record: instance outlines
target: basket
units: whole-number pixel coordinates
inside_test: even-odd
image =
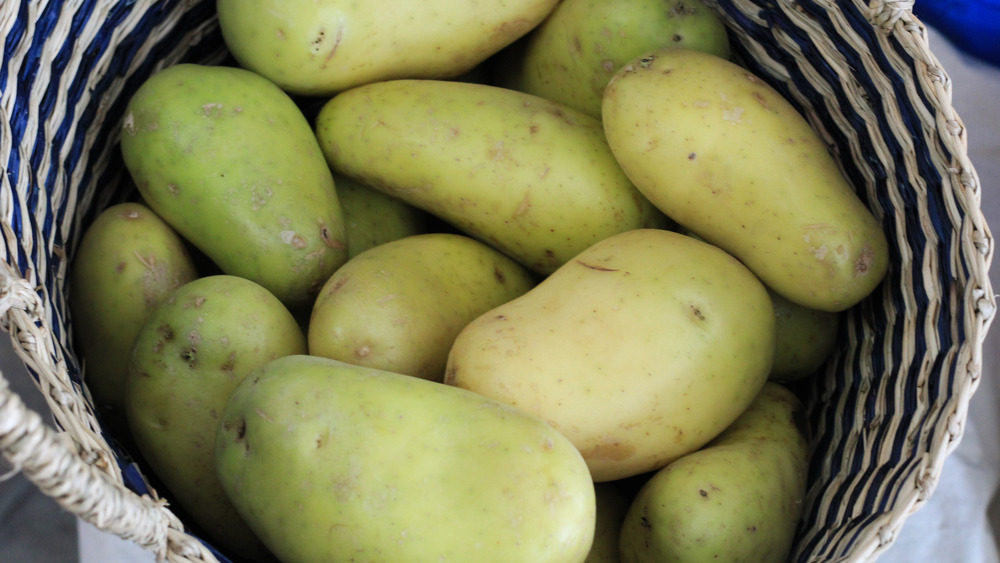
[[[800,388],[813,428],[809,486],[792,558],[796,562],[873,560],[891,544],[908,516],[931,496],[945,460],[961,438],[969,404],[981,376],[982,345],[996,306],[987,272],[994,244],[980,209],[980,185],[967,155],[965,127],[951,106],[951,82],[929,49],[925,28],[911,13],[913,2],[882,0],[711,0],[730,29],[735,55],[796,105],[825,140],[862,199],[882,223],[891,245],[891,267],[876,294],[844,314],[837,351],[820,373]],[[9,0],[0,5],[3,59],[0,69],[0,156],[4,169],[0,199],[0,322],[51,408],[52,426],[26,407],[0,375],[0,449],[7,460],[65,508],[91,524],[143,546],[167,562],[227,561],[226,557],[192,532],[157,492],[93,408],[74,352],[66,299],[66,273],[82,231],[97,212],[126,197],[131,188],[119,154],[118,133],[125,104],[144,79],[160,68],[180,62],[217,63],[227,58],[211,0],[109,0],[101,1]]]

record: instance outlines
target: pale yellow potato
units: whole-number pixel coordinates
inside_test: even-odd
[[[441,218],[468,235],[491,245],[538,273],[547,274],[584,249],[608,236],[640,227],[666,225],[666,218],[632,185],[608,148],[600,120],[536,96],[480,84],[430,80],[398,80],[365,85],[342,93],[324,105],[316,120],[317,137],[332,169],[400,199]]]
[[[351,259],[329,278],[319,294],[313,307],[308,329],[309,354],[440,382],[443,378],[449,351],[459,331],[482,313],[521,295],[536,285],[531,272],[495,249],[463,235],[447,233],[429,233],[409,236],[374,247]]]
[[[595,529],[595,491],[585,464],[572,444],[547,424],[518,410],[473,393],[429,381],[312,356],[296,356],[276,360],[243,381],[226,406],[217,437],[217,468],[223,484],[241,513],[282,563],[356,561],[476,563],[579,563],[585,560]]]
[[[475,66],[532,29],[551,12],[558,0],[509,0],[485,3],[474,0],[424,0],[417,2],[322,0],[218,0],[217,5],[220,28],[227,47],[241,65],[266,77],[291,93],[318,96],[330,95],[366,83],[399,78],[452,78],[472,70]]]
[[[595,481],[615,480],[651,471],[704,445],[734,421],[764,385],[771,367],[775,343],[775,315],[765,286],[737,260],[716,247],[687,236],[663,230],[639,229],[613,236],[590,247],[525,294],[475,319],[459,334],[450,354],[444,382],[500,400],[544,419],[572,440],[587,461]]]
[[[703,449],[678,459],[653,475],[636,495],[625,518],[620,535],[621,563],[699,563],[707,561],[723,561],[733,563],[785,563],[791,550],[805,492],[808,463],[808,447],[803,407],[793,392],[770,381],[754,401],[733,425]]]
[[[888,244],[880,224],[854,192],[819,136],[780,94],[748,71],[720,57],[688,49],[660,49],[644,55],[621,68],[605,89],[602,114],[608,141],[618,161],[637,187],[660,209],[684,227],[740,259],[774,291],[800,305],[819,310],[841,311],[867,297],[883,279],[888,267]]]

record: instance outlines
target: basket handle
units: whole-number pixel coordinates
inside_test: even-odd
[[[28,407],[17,393],[12,390],[4,374],[0,371],[0,453],[11,465],[66,510],[98,528],[135,543],[156,555],[158,561],[185,563],[198,562],[217,563],[218,559],[197,539],[185,533],[183,524],[167,507],[165,502],[136,494],[114,479],[107,469],[86,461],[79,447],[66,431],[58,431],[43,422],[42,417]],[[12,267],[4,262],[0,275],[0,327],[7,331],[13,326],[37,326],[36,304],[38,297],[26,280],[11,277]]]

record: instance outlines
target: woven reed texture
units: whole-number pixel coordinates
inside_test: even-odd
[[[813,430],[810,485],[793,560],[799,562],[873,560],[891,544],[907,516],[931,495],[945,459],[961,438],[969,401],[979,383],[982,345],[996,306],[987,273],[994,242],[981,213],[979,180],[967,156],[965,127],[951,106],[951,82],[930,51],[923,26],[911,15],[912,2],[875,0],[867,4],[849,1],[710,0],[730,27],[738,59],[785,94],[825,139],[859,194],[883,223],[892,248],[892,265],[885,284],[868,300],[844,315],[838,351],[822,374],[798,389],[807,401]],[[127,98],[153,71],[178,62],[219,63],[226,56],[210,0],[24,1],[0,4],[0,33],[4,37],[0,84],[0,156],[4,169],[0,199],[0,321],[52,409],[54,430],[13,395],[0,375],[0,452],[44,491],[90,523],[142,545],[168,562],[225,562],[225,558],[186,529],[95,415],[74,354],[65,299],[65,272],[83,229],[98,212],[125,195],[130,187],[118,153],[118,128]]]

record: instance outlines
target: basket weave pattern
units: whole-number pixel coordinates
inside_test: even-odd
[[[981,213],[979,180],[967,156],[965,127],[951,106],[951,82],[927,46],[926,33],[907,1],[711,0],[731,30],[736,57],[793,102],[827,142],[859,194],[884,225],[893,260],[886,280],[873,296],[844,315],[838,350],[823,372],[802,389],[813,431],[810,485],[793,559],[798,562],[871,560],[889,546],[908,515],[931,495],[945,459],[962,435],[968,404],[980,380],[982,345],[996,306],[987,273],[994,242]],[[24,406],[0,375],[0,448],[5,458],[63,506],[96,526],[138,543],[166,561],[208,562],[226,559],[187,530],[100,422],[81,379],[85,369],[74,356],[66,302],[65,272],[81,234],[95,214],[126,195],[130,187],[118,151],[118,132],[127,99],[152,72],[176,62],[220,63],[226,56],[211,0],[23,1],[0,5],[0,34],[4,38],[0,81],[0,158],[4,171],[0,196],[0,322],[52,409],[54,428]]]

